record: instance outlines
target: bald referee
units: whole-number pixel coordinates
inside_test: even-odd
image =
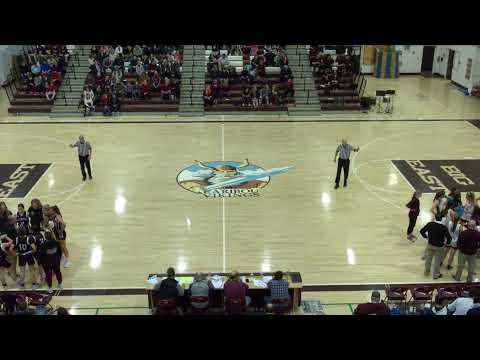
[[[90,143],[85,140],[83,136],[79,136],[79,140],[75,143],[70,145],[71,148],[77,147],[78,149],[79,161],[84,182],[86,179],[85,166],[87,169],[90,181],[92,179],[90,162],[92,153],[92,149]]]
[[[344,172],[344,187],[348,186],[347,185],[347,181],[348,177],[350,160],[349,159],[351,150],[355,152],[359,151],[359,147],[354,147],[348,143],[346,139],[342,139],[342,143],[338,145],[335,153],[334,160],[335,163],[337,160],[337,156],[340,155],[338,160],[337,172],[335,182],[335,189],[338,189],[341,175],[342,167]]]

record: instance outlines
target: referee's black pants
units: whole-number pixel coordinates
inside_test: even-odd
[[[88,174],[90,178],[92,177],[91,172],[91,170],[89,156],[80,156],[79,154],[79,159],[82,175],[84,181],[86,178],[85,166],[87,168]]]
[[[335,182],[338,185],[340,181],[341,173],[343,167],[344,175],[344,184],[345,184],[348,178],[349,168],[350,160],[348,159],[343,159],[339,158],[338,160],[337,171]]]

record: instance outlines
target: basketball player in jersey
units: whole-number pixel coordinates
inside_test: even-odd
[[[34,243],[36,249],[33,255],[37,265],[39,277],[39,284],[41,285],[45,282],[46,278],[45,267],[45,261],[46,241],[44,235],[40,230],[40,228],[36,226],[31,226],[32,234],[28,236],[30,237],[30,241]]]
[[[69,253],[66,244],[66,230],[65,232],[66,225],[63,219],[60,211],[57,205],[53,205],[55,206],[50,207],[49,212],[50,217],[53,221],[54,225],[53,231],[55,236],[58,241],[64,257],[65,258],[63,266],[66,268],[70,267],[71,264],[69,260]]]
[[[53,292],[52,287],[52,278],[54,272],[57,279],[59,289],[63,289],[62,282],[62,274],[60,269],[60,265],[62,253],[61,249],[58,242],[55,239],[51,232],[46,231],[44,235],[46,240],[45,245],[45,252],[44,263],[46,276],[46,280],[48,287],[48,292],[51,293]]]
[[[27,232],[24,228],[18,229],[18,235],[15,241],[14,246],[14,251],[18,257],[18,263],[20,271],[20,287],[25,288],[25,276],[26,270],[25,268],[28,263],[29,272],[32,279],[32,288],[38,288],[39,286],[36,280],[37,274],[34,266],[35,262],[33,255],[33,253],[36,249],[36,248],[32,240],[27,237]]]
[[[24,205],[20,203],[17,208],[18,210],[16,216],[16,222],[17,228],[23,227],[28,230],[27,231],[28,233],[29,227],[29,220],[27,212],[25,210]]]
[[[0,280],[5,291],[7,288],[6,274],[10,271],[9,270],[12,266],[12,264],[8,261],[7,257],[7,253],[11,250],[13,244],[13,240],[7,237],[6,235],[2,235],[0,238],[1,239],[0,246]]]

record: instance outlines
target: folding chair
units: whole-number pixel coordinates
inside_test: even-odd
[[[290,313],[292,309],[292,302],[290,298],[284,298],[280,299],[272,299],[271,304],[272,302],[272,310],[273,314],[278,315],[282,315]]]
[[[245,298],[225,298],[225,310],[228,315],[238,315],[244,313],[246,310],[246,303]]]
[[[387,286],[385,290],[386,295],[385,300],[387,306],[389,302],[400,302],[400,306],[403,303],[406,307],[407,301],[407,293],[409,289],[406,287],[396,287],[392,288],[388,286]]]
[[[156,308],[155,315],[177,315],[179,314],[176,301],[175,299],[160,299],[156,300]]]
[[[209,296],[192,296],[190,299],[190,303],[193,304],[208,304],[209,300]],[[202,314],[207,313],[209,309],[208,306],[201,307],[197,307],[191,306],[191,313],[194,314]]]

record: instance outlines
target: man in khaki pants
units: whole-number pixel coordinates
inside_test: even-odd
[[[452,275],[455,280],[460,281],[466,262],[467,264],[468,273],[467,276],[467,282],[472,282],[474,273],[475,275],[476,261],[476,253],[480,246],[480,233],[476,229],[476,223],[474,220],[470,220],[467,225],[467,229],[461,232],[458,239],[457,246],[459,251],[458,256],[458,260],[457,271],[455,275]]]
[[[430,273],[432,260],[434,259],[433,275],[433,279],[437,279],[442,277],[440,270],[440,265],[443,259],[445,250],[444,247],[445,243],[449,245],[452,239],[446,226],[442,224],[442,216],[438,215],[434,221],[428,223],[420,230],[420,234],[426,239],[428,234],[428,244],[426,250],[425,266],[424,275],[429,277]]]

